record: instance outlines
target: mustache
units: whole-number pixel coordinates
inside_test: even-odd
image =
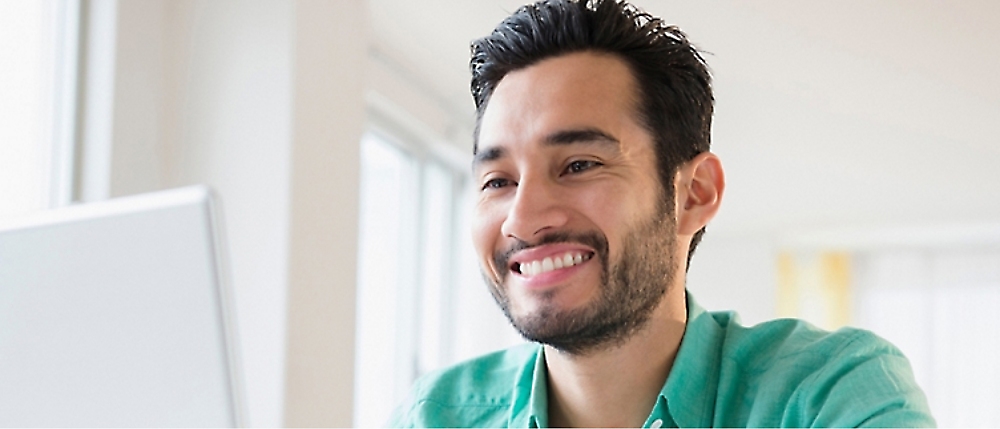
[[[493,256],[494,266],[498,269],[502,282],[508,274],[509,261],[513,254],[522,250],[528,249],[544,245],[560,243],[575,243],[582,244],[595,249],[596,255],[602,260],[607,259],[608,247],[608,242],[605,236],[597,232],[573,233],[562,233],[555,233],[544,236],[535,243],[531,244],[525,241],[518,239],[509,247],[502,251],[496,251]]]

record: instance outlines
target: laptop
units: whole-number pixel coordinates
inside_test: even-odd
[[[228,427],[244,425],[243,394],[235,340],[233,301],[228,284],[217,203],[208,187],[196,186],[61,208],[18,219],[0,219],[0,426],[35,427]]]

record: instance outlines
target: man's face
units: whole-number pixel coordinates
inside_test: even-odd
[[[634,78],[624,62],[613,56],[587,52],[558,56],[508,74],[499,82],[482,116],[474,172],[481,190],[474,214],[474,240],[490,290],[513,325],[528,339],[548,344],[565,351],[580,353],[624,339],[644,325],[674,278],[676,237],[673,200],[667,201],[657,175],[652,136],[638,121],[638,97]]]

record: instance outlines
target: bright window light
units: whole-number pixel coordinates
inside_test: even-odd
[[[43,208],[47,204],[50,149],[49,145],[53,106],[55,42],[53,2],[33,1],[0,1],[0,216],[18,215]]]
[[[413,323],[417,288],[416,266],[417,217],[419,205],[418,166],[414,158],[376,135],[367,134],[361,142],[361,162],[357,307],[355,414],[355,427],[376,427],[384,425],[395,403],[405,392],[414,375],[407,359],[400,360],[399,356],[414,356],[416,330]]]
[[[80,0],[36,0],[32,1],[0,1],[0,217],[14,216],[71,202],[72,180],[78,47]]]

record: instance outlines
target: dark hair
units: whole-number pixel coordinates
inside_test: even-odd
[[[534,4],[523,6],[497,26],[492,34],[472,42],[470,67],[472,74],[471,89],[477,109],[476,128],[474,138],[474,154],[478,149],[479,127],[483,113],[496,86],[507,73],[530,66],[542,60],[574,52],[593,51],[612,54],[623,60],[634,74],[640,103],[639,120],[653,136],[660,180],[668,202],[674,199],[673,179],[679,166],[710,148],[711,123],[714,103],[711,86],[711,77],[704,59],[679,28],[667,25],[661,20],[621,0],[544,0]],[[706,229],[702,228],[692,237],[687,262],[689,267],[691,257]]]

